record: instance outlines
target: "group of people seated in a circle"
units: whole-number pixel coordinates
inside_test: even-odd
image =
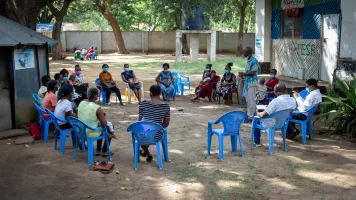
[[[85,60],[94,59],[99,55],[98,48],[96,47],[91,46],[88,52],[87,48],[83,48],[81,51],[80,48],[75,48],[74,56],[75,60]]]

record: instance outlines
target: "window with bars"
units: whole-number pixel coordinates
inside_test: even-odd
[[[304,19],[303,9],[290,9],[283,12],[282,13],[282,17],[281,22],[282,20],[281,38],[287,38],[298,39],[302,39],[303,35],[303,17]]]

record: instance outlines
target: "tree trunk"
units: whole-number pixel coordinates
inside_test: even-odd
[[[244,27],[246,12],[246,8],[248,4],[248,0],[242,0],[242,2],[239,7],[240,7],[240,15],[239,30],[239,34],[238,32],[239,39],[237,45],[237,56],[241,56],[243,53],[243,41]]]
[[[119,54],[128,54],[128,51],[126,49],[123,37],[122,38],[122,33],[120,27],[120,26],[115,17],[110,12],[106,12],[105,17],[111,26],[113,30]]]
[[[52,60],[60,60],[64,59],[62,50],[61,37],[61,28],[63,21],[64,16],[60,19],[56,18],[56,22],[55,22],[52,34],[52,38],[56,40],[57,40],[58,43],[55,46],[54,50],[54,54],[52,58]]]

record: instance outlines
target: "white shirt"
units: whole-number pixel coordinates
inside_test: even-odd
[[[318,89],[311,91],[304,101],[302,97],[295,98],[298,104],[298,110],[301,111],[306,111],[310,109],[313,105],[318,104],[322,102],[322,96],[319,89]]]
[[[55,108],[54,115],[58,118],[62,120],[65,120],[65,113],[69,111],[73,112],[72,104],[69,100],[65,99],[61,99],[57,104]],[[58,124],[61,125],[65,124],[66,123],[59,122],[58,120]]]
[[[269,115],[270,115],[277,112],[290,109],[295,110],[296,106],[296,101],[294,98],[287,94],[283,94],[285,95],[281,95],[271,101],[267,107],[265,111]]]

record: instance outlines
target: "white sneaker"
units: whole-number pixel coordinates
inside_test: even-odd
[[[260,144],[255,144],[256,147],[262,147],[264,145]]]
[[[111,105],[111,102],[108,102],[107,105]]]

